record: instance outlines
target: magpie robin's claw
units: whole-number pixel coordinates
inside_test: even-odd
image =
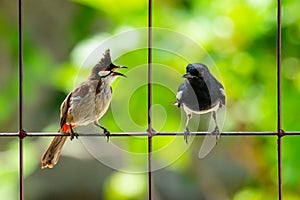
[[[214,130],[214,131],[211,132],[212,135],[216,135],[216,139],[217,141],[220,137],[220,132],[218,126],[216,126]]]
[[[188,136],[190,135],[190,131],[187,126],[184,131],[184,139],[188,145]]]

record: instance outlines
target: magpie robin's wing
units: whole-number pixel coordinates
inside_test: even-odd
[[[218,101],[221,101],[220,107],[224,106],[226,102],[226,96],[224,88],[222,84],[211,74],[209,74],[210,77],[208,81],[210,82],[210,85],[212,89],[211,88],[211,92],[213,92],[213,94],[212,95],[216,98],[220,100]]]
[[[175,105],[179,107],[180,107],[183,102],[183,94],[186,87],[187,82],[185,80],[179,87],[177,91],[176,98],[177,101],[173,104]]]
[[[223,87],[219,89],[221,96],[220,94],[221,106],[224,106],[226,102],[226,96],[224,88]]]

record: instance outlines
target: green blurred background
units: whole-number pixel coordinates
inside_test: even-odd
[[[177,31],[203,46],[217,67],[227,93],[227,104],[224,131],[276,131],[276,83],[276,0],[239,0],[209,1],[199,0],[167,0],[154,2],[153,13],[153,26]],[[24,130],[31,132],[55,132],[58,128],[60,103],[76,84],[81,65],[88,53],[94,50],[94,43],[99,44],[108,38],[126,31],[147,26],[147,1],[135,0],[129,1],[81,0],[24,0]],[[206,158],[200,160],[197,156],[203,137],[195,138],[191,146],[171,164],[153,173],[154,199],[206,199],[210,200],[231,199],[236,200],[277,199],[277,160],[276,137],[222,137],[218,144]],[[147,173],[126,173],[112,169],[94,159],[85,149],[79,140],[67,143],[58,166],[51,170],[40,170],[40,157],[52,138],[43,137],[39,138],[26,138],[24,142],[25,176],[25,200],[70,199],[147,199]],[[18,5],[16,0],[0,0],[0,61],[1,65],[0,82],[0,132],[18,132],[18,126]],[[287,0],[283,2],[282,53],[282,72],[283,128],[287,131],[299,131],[300,73],[300,17],[299,13],[300,2],[296,0]],[[179,73],[172,75],[156,67],[153,74],[154,78],[166,78],[174,83],[170,89],[154,85],[154,104],[162,104],[154,112],[154,128],[160,131],[183,131],[182,112],[171,105],[175,98],[174,94],[183,74],[187,63],[182,60],[177,62],[171,55],[163,57],[161,51],[154,51],[154,61],[166,65]],[[18,138],[0,138],[0,199],[18,199]],[[292,200],[300,198],[299,150],[300,138],[289,136],[283,138],[283,199]],[[129,131],[144,131],[147,124],[146,107],[146,85],[142,85],[130,98],[129,112],[133,120],[141,129]],[[158,163],[169,159],[173,153],[186,147],[183,138],[171,144],[175,137],[153,137],[154,151],[169,143],[169,149],[153,160]],[[133,152],[147,152],[147,138],[111,138],[112,143],[121,145]],[[116,59],[116,63],[128,66],[131,70],[147,62],[146,49]],[[120,105],[122,99],[118,96],[127,96],[126,90],[118,90],[119,85],[134,85],[136,80],[142,80],[146,84],[146,74],[141,72],[141,76],[119,80],[112,86],[115,90],[112,104]],[[110,110],[100,122],[112,132],[122,131],[115,120],[115,113]],[[130,157],[125,163],[124,170],[128,165],[147,166]],[[192,48],[185,48],[180,51],[187,55],[196,54]],[[172,38],[162,37],[159,42],[172,45]],[[204,57],[200,57],[193,62],[203,62]],[[128,118],[124,117],[120,120],[125,123]]]

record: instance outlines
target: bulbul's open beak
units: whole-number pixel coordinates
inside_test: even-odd
[[[125,66],[116,66],[116,67],[112,69],[114,77],[115,76],[120,76],[127,77],[127,76],[121,73],[114,71],[121,68],[126,68],[127,70],[127,67]]]
[[[181,77],[186,78],[193,78],[195,77],[188,72]]]

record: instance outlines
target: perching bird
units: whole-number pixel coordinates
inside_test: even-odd
[[[216,126],[212,134],[216,134],[217,140],[219,135],[220,134],[216,116],[216,111],[225,105],[225,93],[223,85],[212,75],[206,65],[199,63],[195,63],[193,64],[189,64],[186,68],[186,73],[182,77],[187,79],[179,86],[176,96],[177,102],[175,103],[178,107],[182,107],[187,115],[187,119],[184,132],[184,138],[187,144],[188,142],[188,135],[190,135],[190,132],[188,128],[188,125],[193,113],[196,114],[203,114],[211,112]]]
[[[120,68],[128,68],[124,66],[117,66],[112,63],[109,49],[107,49],[103,56],[104,56],[93,68],[88,79],[80,84],[76,89],[69,93],[61,105],[60,112],[60,128],[58,132],[63,133],[69,133],[72,141],[74,137],[78,138],[78,134],[73,129],[77,126],[87,125],[91,123],[103,130],[108,140],[110,133],[104,126],[99,125],[98,120],[107,112],[112,96],[112,89],[110,85],[118,76],[126,77],[125,75],[115,71]],[[67,138],[68,137],[56,136],[52,141],[50,145],[42,157],[41,161],[42,163],[42,169],[47,167],[52,168],[58,162],[62,148]]]

